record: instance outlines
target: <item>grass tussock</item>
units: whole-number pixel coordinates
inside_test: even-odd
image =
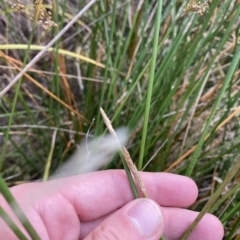
[[[47,166],[49,175],[68,158],[81,140],[85,139],[87,133],[97,136],[104,133],[105,127],[99,109],[103,108],[115,128],[124,126],[129,129],[130,135],[127,147],[132,159],[140,171],[154,154],[145,171],[165,171],[190,176],[195,180],[199,188],[199,196],[197,201],[191,208],[198,211],[214,213],[224,223],[226,239],[237,239],[239,235],[239,219],[240,181],[239,174],[240,156],[239,119],[240,107],[239,74],[240,43],[239,28],[240,2],[236,0],[190,1],[109,1],[99,0],[94,3],[82,16],[69,26],[68,30],[39,58],[7,92],[1,95],[0,104],[0,167],[2,175],[9,186],[42,178]],[[34,57],[87,5],[87,1],[33,1],[10,2],[0,0],[0,91],[4,91],[9,84]],[[121,168],[122,164],[117,156],[105,168]]]

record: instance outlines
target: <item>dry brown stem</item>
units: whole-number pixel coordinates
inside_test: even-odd
[[[123,155],[130,171],[134,179],[134,181],[139,190],[140,190],[142,197],[147,198],[147,196],[146,189],[138,171],[130,156],[129,152],[127,150],[123,145],[122,148]],[[112,126],[111,122],[107,116],[105,112],[101,107],[100,110],[100,111],[106,125],[110,133],[116,137],[118,139],[115,131]]]
[[[112,126],[111,122],[107,116],[105,112],[101,107],[100,110],[100,111],[106,125],[110,133],[116,136],[117,136],[115,131]]]
[[[125,147],[123,146],[122,148],[124,157],[131,173],[133,175],[135,183],[138,187],[142,195],[142,197],[147,198],[147,194],[145,186],[135,165],[132,160],[129,153]]]

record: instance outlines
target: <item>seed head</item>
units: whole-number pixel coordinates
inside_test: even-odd
[[[198,1],[193,1],[188,4],[187,5],[185,9],[185,12],[190,12],[197,13],[201,15],[202,15],[206,12],[209,7],[209,3],[213,2],[211,1],[213,0],[209,0],[204,2]]]
[[[27,8],[26,5],[22,4],[19,0],[16,1],[18,2],[10,5],[12,9],[16,9],[19,13],[24,14],[32,21],[34,21],[36,17],[37,11],[38,13],[38,8],[40,8],[39,13],[39,15],[37,20],[37,24],[41,25],[44,30],[47,30],[51,28],[52,27],[57,27],[58,25],[53,21],[52,20],[52,16],[51,12],[46,10],[43,5],[39,6],[38,5],[38,1],[34,1],[33,4],[32,8]]]

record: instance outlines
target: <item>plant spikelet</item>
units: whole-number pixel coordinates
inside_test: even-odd
[[[191,12],[196,13],[202,16],[207,10],[209,7],[209,3],[211,3],[211,0],[209,0],[204,2],[198,1],[193,1],[188,4],[187,5],[185,9],[185,12]]]
[[[52,15],[50,11],[43,7],[43,5],[39,6],[38,5],[38,1],[34,1],[33,6],[34,7],[30,8],[26,7],[26,5],[22,4],[20,0],[17,0],[17,3],[14,3],[10,5],[12,9],[16,9],[20,14],[24,14],[32,21],[34,21],[37,13],[38,8],[40,8],[39,15],[37,20],[37,24],[41,25],[44,30],[47,30],[51,28],[52,27],[57,27],[58,25],[53,21],[52,20]]]

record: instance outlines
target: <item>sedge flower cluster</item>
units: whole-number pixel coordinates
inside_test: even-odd
[[[19,13],[24,14],[32,21],[34,21],[36,17],[38,10],[38,8],[40,8],[39,12],[39,16],[37,18],[37,24],[41,25],[44,30],[47,30],[51,28],[52,27],[57,27],[58,25],[53,21],[52,20],[52,16],[51,12],[46,9],[43,5],[39,6],[38,5],[38,1],[34,1],[33,3],[33,7],[32,8],[28,8],[26,5],[21,3],[20,0],[17,0],[17,3],[11,4],[11,8],[14,9],[16,9]]]

